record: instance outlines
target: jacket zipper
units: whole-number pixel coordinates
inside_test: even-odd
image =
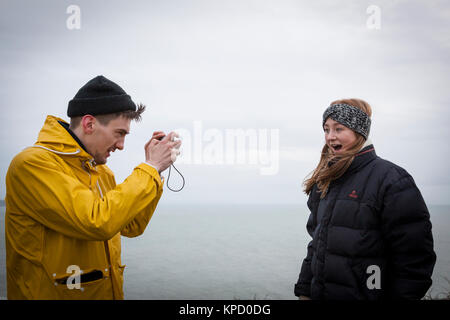
[[[113,298],[114,299],[116,298],[114,281],[113,278],[113,274],[111,257],[110,253],[108,240],[105,240],[104,243],[106,257],[108,266],[109,273],[109,279],[111,283]],[[89,187],[92,191],[91,185],[92,179],[91,173],[90,175],[89,169],[87,169],[84,161],[83,166],[82,166],[84,170],[89,176],[90,181],[89,182]],[[103,194],[100,186],[97,179],[96,185],[99,191],[102,199],[103,199]],[[91,160],[88,160],[91,165],[92,166],[94,159],[89,159]]]

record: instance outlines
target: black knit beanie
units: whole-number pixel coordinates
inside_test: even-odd
[[[370,131],[371,121],[370,117],[365,112],[360,109],[350,105],[341,103],[329,106],[325,111],[323,115],[323,119],[322,126],[323,127],[328,117],[337,122],[360,134],[367,140]]]
[[[87,114],[94,115],[108,114],[126,111],[129,110],[136,111],[136,106],[129,95],[117,84],[100,75],[87,82],[77,93],[73,99],[69,101],[67,113],[68,117],[82,116]]]

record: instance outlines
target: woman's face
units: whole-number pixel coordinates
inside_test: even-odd
[[[356,133],[352,130],[341,124],[335,121],[328,117],[324,125],[325,141],[328,146],[334,154],[338,154],[342,153],[350,148],[355,142],[357,138]]]

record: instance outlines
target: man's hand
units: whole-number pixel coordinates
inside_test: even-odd
[[[300,300],[310,300],[312,299],[306,296],[301,295],[297,298]]]
[[[153,166],[157,169],[159,173],[163,171],[169,167],[176,159],[180,152],[179,149],[181,144],[181,140],[173,141],[175,137],[180,137],[177,133],[173,132],[169,133],[166,137],[164,132],[160,131],[154,132],[152,137],[146,144],[144,148],[146,157],[146,162]],[[159,139],[164,138],[161,140]]]

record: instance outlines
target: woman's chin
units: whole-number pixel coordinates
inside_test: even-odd
[[[333,154],[336,155],[340,155],[344,154],[347,150],[342,148],[338,149],[339,150],[336,150],[332,148],[331,149]]]

